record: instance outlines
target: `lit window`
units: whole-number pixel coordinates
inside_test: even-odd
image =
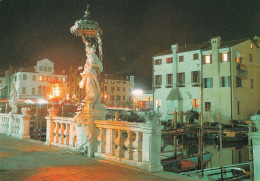
[[[39,81],[43,81],[43,76],[40,75],[39,77]]]
[[[198,108],[199,102],[199,100],[197,99],[193,99],[193,108]]]
[[[63,78],[63,82],[66,82],[66,78],[64,76]]]
[[[50,76],[48,76],[47,81],[50,82],[52,81],[52,77]]]
[[[236,63],[242,63],[242,57],[236,57],[235,59]]]
[[[114,84],[114,81],[111,81],[111,84]]]
[[[105,93],[104,98],[106,101],[107,99],[107,95]]]
[[[36,75],[33,75],[32,78],[33,81],[36,81]]]
[[[166,63],[172,63],[172,59],[173,58],[170,57],[166,58]]]
[[[159,100],[156,100],[156,106],[157,108],[161,106],[161,99],[157,99]]]
[[[204,55],[204,64],[211,64],[211,56],[209,55]]]
[[[120,87],[117,87],[117,91],[120,91]]]
[[[227,62],[228,60],[228,53],[227,52],[223,52],[222,54],[222,58],[221,61],[223,62]]]
[[[47,71],[47,66],[44,66],[44,71]]]
[[[253,44],[251,42],[250,44],[250,48],[252,49],[253,48]]]
[[[179,56],[179,62],[183,62],[184,60],[184,56]]]
[[[43,71],[43,66],[40,66],[39,69],[41,71]]]

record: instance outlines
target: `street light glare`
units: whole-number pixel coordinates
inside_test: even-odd
[[[143,90],[139,89],[136,89],[132,91],[132,94],[135,95],[139,95],[143,94]]]

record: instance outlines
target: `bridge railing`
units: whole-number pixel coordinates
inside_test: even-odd
[[[29,108],[26,107],[22,109],[22,113],[24,114],[14,114],[11,112],[7,114],[8,113],[0,113],[0,133],[6,134],[12,136],[22,139],[30,139],[30,134],[29,136],[30,128],[30,121],[31,115],[29,115],[30,111]]]
[[[67,150],[76,151],[83,153],[89,157],[96,157],[137,167],[151,172],[160,171],[162,170],[162,166],[160,162],[161,134],[162,126],[154,122],[140,123],[104,120],[97,120],[81,119],[77,122],[76,118],[58,117],[54,114],[50,113],[50,116],[46,116],[47,122],[47,131],[46,144],[59,147]]]

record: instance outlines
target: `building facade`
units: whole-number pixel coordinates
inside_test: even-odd
[[[20,99],[48,99],[49,94],[51,90],[51,83],[57,83],[60,92],[58,96],[62,97],[66,97],[67,93],[67,75],[65,75],[65,72],[60,74],[55,73],[54,67],[54,63],[45,57],[45,59],[37,61],[37,65],[34,67],[22,68],[15,72],[10,73],[10,71],[6,71],[5,82],[5,98],[10,98],[11,84],[15,84],[14,85],[17,91],[18,97]]]
[[[220,37],[212,38],[210,42],[205,42],[200,44],[184,46],[172,45],[171,50],[166,51],[156,55],[153,58],[154,66],[153,64],[154,74],[153,78],[154,96],[154,109],[162,114],[161,119],[166,121],[172,118],[170,114],[175,110],[185,112],[192,109],[201,113],[201,98],[202,96],[204,119],[217,121],[218,111],[221,113],[222,119],[225,123],[229,123],[229,120],[242,120],[247,119],[260,108],[260,93],[260,71],[259,38],[255,36],[254,40],[246,39],[222,42]],[[202,91],[199,87],[202,86]]]
[[[102,79],[101,83],[101,87],[103,96],[103,101],[106,107],[132,107],[133,102],[131,92],[133,90],[134,86],[134,77],[132,76],[121,76],[105,75]]]

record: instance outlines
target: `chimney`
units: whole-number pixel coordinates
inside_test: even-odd
[[[212,49],[215,48],[219,48],[221,43],[221,39],[220,36],[216,36],[218,37],[211,38],[211,43]]]
[[[257,46],[258,48],[260,45],[260,37],[256,36],[253,38],[253,39],[255,43]]]

